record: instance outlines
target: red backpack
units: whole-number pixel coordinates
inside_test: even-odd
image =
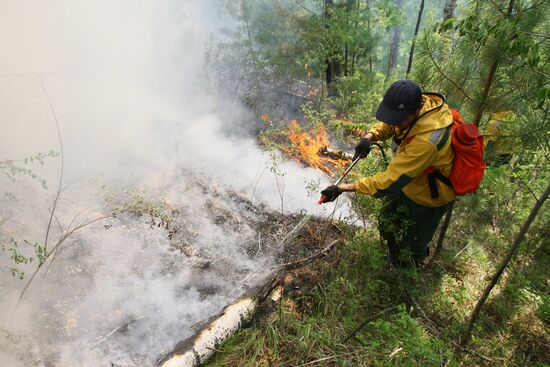
[[[482,180],[486,165],[483,161],[483,138],[479,133],[478,129],[474,124],[464,124],[462,118],[456,110],[451,108],[454,123],[451,127],[451,142],[454,153],[453,165],[449,177],[443,176],[439,170],[435,170],[434,167],[428,167],[424,172],[428,174],[428,178],[432,199],[439,196],[436,181],[437,179],[452,187],[457,196],[462,196],[468,193],[475,192],[479,186]]]

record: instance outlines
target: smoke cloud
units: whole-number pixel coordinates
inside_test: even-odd
[[[229,191],[276,211],[295,213],[303,211],[320,216],[330,214],[331,207],[319,207],[305,188],[308,181],[328,182],[320,173],[261,151],[252,138],[227,133],[235,122],[245,124],[248,115],[237,100],[217,90],[205,62],[205,49],[213,46],[220,27],[231,27],[233,20],[223,12],[221,1],[190,1],[54,0],[50,1],[3,1],[0,16],[0,111],[2,130],[0,137],[0,161],[10,159],[47,180],[48,190],[42,189],[35,179],[17,173],[17,183],[0,174],[3,191],[0,214],[0,241],[7,244],[17,240],[20,252],[30,255],[32,248],[22,242],[43,243],[61,170],[61,157],[44,157],[44,165],[16,161],[49,150],[61,151],[57,122],[63,148],[63,190],[50,233],[51,245],[70,227],[109,212],[114,202],[128,195],[129,187],[155,202],[165,201],[178,210],[174,215],[182,233],[181,247],[197,252],[190,255],[175,248],[166,227],[153,225],[147,217],[124,214],[90,224],[67,239],[46,275],[38,274],[16,311],[18,297],[36,264],[19,265],[26,272],[24,281],[12,277],[9,269],[13,264],[8,252],[0,253],[0,366],[96,366],[111,363],[118,366],[152,365],[180,341],[193,334],[196,323],[213,315],[241,294],[245,287],[261,281],[274,261],[272,252],[253,257],[245,250],[252,241],[257,242],[257,232],[245,221],[234,224],[212,219],[211,210],[242,217],[251,216],[238,201],[223,199]]]

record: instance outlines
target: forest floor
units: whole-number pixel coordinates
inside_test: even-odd
[[[345,242],[339,245],[325,258],[317,259],[298,274],[299,281],[287,283],[285,294],[279,303],[264,304],[262,310],[250,325],[221,346],[207,366],[489,366],[549,366],[547,357],[550,353],[550,322],[547,311],[540,306],[540,293],[548,290],[547,270],[550,263],[549,246],[541,246],[536,263],[519,262],[511,273],[501,281],[507,287],[495,289],[474,331],[473,339],[467,350],[457,351],[456,345],[467,324],[469,316],[495,266],[489,259],[498,255],[460,247],[453,237],[449,237],[440,256],[431,260],[426,269],[419,271],[393,269],[388,262],[386,252],[375,228],[356,229],[346,228],[340,233]],[[530,278],[531,289],[526,289],[518,279]]]
[[[539,366],[549,367],[550,343],[550,231],[545,219],[549,216],[548,205],[531,227],[518,252],[491,293],[475,325],[470,343],[465,347],[459,347],[460,340],[469,323],[470,316],[484,289],[508,251],[532,205],[531,191],[517,189],[526,184],[509,171],[509,167],[496,165],[488,168],[482,185],[476,194],[457,199],[442,251],[434,257],[433,252],[426,267],[420,270],[394,269],[389,263],[386,246],[380,239],[376,226],[361,228],[339,226],[342,240],[329,255],[308,264],[296,286],[287,288],[279,303],[266,302],[248,327],[243,329],[221,346],[206,367],[233,366]],[[260,137],[261,145],[277,148],[290,158],[312,167],[327,163],[318,159],[319,146],[328,140],[321,129],[293,134],[292,123],[286,131],[284,126],[272,128]],[[359,195],[353,198],[353,207],[364,221],[376,223],[380,200]],[[355,168],[352,174],[364,177],[384,169],[385,165],[380,155],[372,154]],[[328,170],[335,175],[349,164],[339,162]]]

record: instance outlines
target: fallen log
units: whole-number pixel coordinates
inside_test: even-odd
[[[333,159],[344,160],[348,160],[352,161],[353,155],[344,151],[340,149],[337,149],[326,146],[319,148],[319,154],[322,156],[328,157]]]
[[[304,265],[325,255],[332,250],[337,243],[341,242],[341,238],[331,241],[328,245],[311,255],[301,259],[276,265],[271,268],[270,274],[266,277],[267,281],[262,285],[252,288],[233,304],[228,306],[219,314],[201,323],[200,330],[196,336],[177,345],[174,350],[160,359],[156,364],[161,367],[196,367],[205,363],[219,348],[226,340],[251,321],[260,306],[267,300],[274,302],[279,302],[284,292],[284,277],[290,269]],[[281,241],[280,245],[293,243],[298,236],[303,233],[304,227],[313,217],[305,215]]]
[[[191,341],[191,344],[185,353],[181,354],[175,354],[169,359],[162,363],[162,367],[190,367],[199,366],[207,360],[217,349],[224,341],[242,327],[242,325],[250,321],[258,306],[258,298],[244,298],[225,308],[221,315]]]

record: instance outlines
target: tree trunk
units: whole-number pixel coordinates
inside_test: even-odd
[[[401,26],[397,25],[394,29],[388,60],[388,65],[387,74],[388,78],[397,65],[397,62],[399,47],[401,31]],[[395,0],[395,4],[398,9],[402,9],[402,0]]]
[[[456,0],[446,0],[446,1],[443,12],[443,21],[445,21],[453,17],[454,15],[454,11],[456,8]]]
[[[350,72],[352,76],[353,75],[355,70],[355,62],[357,54],[357,42],[355,39],[352,51],[351,60],[351,68]],[[357,35],[358,23],[358,18],[360,10],[360,0],[356,0],[355,3],[355,9],[357,13],[355,17],[354,28],[354,38],[356,39]]]
[[[212,356],[218,347],[226,340],[240,329],[246,323],[250,320],[257,310],[258,304],[258,300],[254,298],[246,298],[238,301],[236,303],[225,308],[219,317],[215,320],[193,340],[190,340],[186,346],[189,350],[185,350],[180,353],[175,353],[165,360],[161,361],[163,367],[193,367],[201,365]]]
[[[518,248],[530,226],[536,217],[540,209],[550,194],[550,180],[547,187],[541,197],[537,200],[528,217],[522,226],[518,234],[508,252],[506,256],[501,263],[498,269],[493,276],[490,282],[485,289],[482,295],[478,301],[471,315],[467,329],[463,335],[462,339],[460,342],[460,346],[466,346],[470,341],[473,328],[482,308],[494,287],[503,273],[508,264],[517,251]]]
[[[370,1],[368,0],[366,0],[367,10],[367,27],[369,30],[369,35],[371,31],[371,10]],[[372,72],[373,66],[372,53],[373,52],[369,51],[368,62],[369,60],[369,71]]]
[[[335,96],[337,93],[334,83],[337,77],[341,76],[341,67],[338,52],[332,49],[329,55],[326,60],[326,74],[327,92],[328,96]],[[324,6],[325,28],[327,30],[330,28],[331,14],[334,5],[333,0],[324,0]]]
[[[497,56],[493,63],[492,63],[487,76],[485,80],[483,93],[480,104],[476,111],[475,117],[473,123],[477,126],[479,126],[481,120],[486,107],[490,92],[495,80],[496,72],[498,68],[500,60],[500,56]],[[513,8],[514,10],[515,0],[510,0],[506,17],[509,18],[512,16]]]
[[[434,250],[434,253],[433,258],[435,258],[439,256],[443,247],[443,243],[446,235],[447,230],[449,226],[452,215],[452,212],[454,208],[455,203],[453,201],[453,203],[446,213],[443,225],[440,232],[436,246]]]
[[[422,0],[420,6],[418,14],[417,19],[414,35],[412,41],[409,57],[408,65],[407,67],[406,76],[408,76],[410,72],[412,65],[414,53],[416,37],[417,37],[424,7],[424,0]]]
[[[494,82],[496,71],[498,67],[499,61],[498,57],[493,63],[490,68],[487,78],[485,81],[483,94],[482,96],[481,103],[477,109],[475,117],[473,123],[475,126],[479,126],[481,119],[483,115],[490,92],[492,86]]]
[[[344,76],[348,77],[349,73],[349,62],[351,51],[352,50],[354,49],[354,45],[346,43],[344,46]],[[350,22],[350,16],[354,7],[354,4],[356,0],[347,0],[346,5],[346,27],[348,31],[351,29]]]

